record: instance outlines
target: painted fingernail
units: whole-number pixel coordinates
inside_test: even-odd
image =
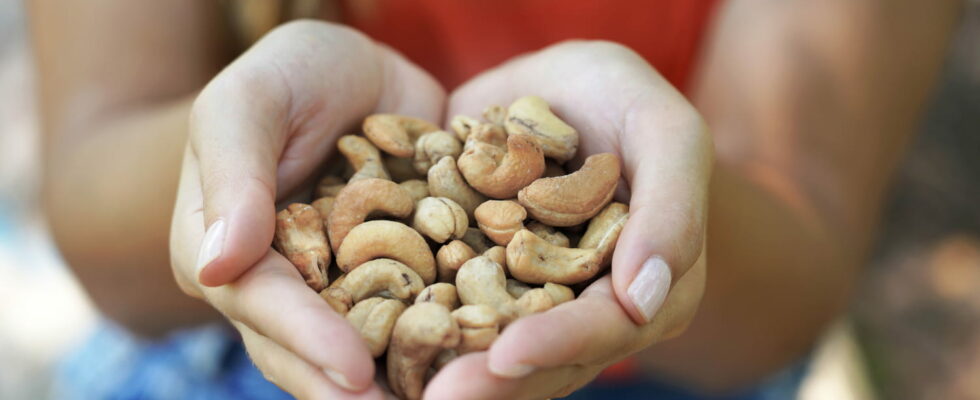
[[[332,370],[328,368],[323,368],[322,370],[327,377],[333,382],[344,389],[351,391],[357,391],[358,389],[353,386],[347,378],[346,376],[336,371]]]
[[[489,368],[492,373],[500,377],[509,378],[522,378],[530,374],[535,371],[535,367],[529,365],[517,364],[513,364],[502,368],[498,366],[490,365]]]
[[[218,219],[208,228],[203,238],[197,261],[197,270],[198,274],[209,264],[221,255],[226,231],[225,223],[222,219]]]
[[[628,288],[627,293],[640,313],[643,314],[644,319],[648,322],[654,317],[662,305],[667,295],[672,280],[670,269],[664,260],[656,256],[648,259],[642,266],[640,270]]]

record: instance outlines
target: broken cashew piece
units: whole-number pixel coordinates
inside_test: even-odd
[[[298,270],[309,287],[319,292],[328,286],[327,269],[331,260],[331,253],[323,230],[322,217],[311,205],[295,203],[276,214],[275,233],[273,243],[276,249],[288,259]]]
[[[471,352],[487,350],[497,338],[500,331],[499,316],[494,308],[486,305],[478,304],[480,305],[465,305],[453,311],[452,315],[460,329],[460,342],[456,349],[458,355],[466,354]]]
[[[455,160],[451,157],[446,156],[441,159],[428,170],[428,182],[430,195],[434,197],[445,197],[454,201],[462,207],[466,212],[468,217],[472,218],[474,209],[486,200],[484,196],[470,187],[465,181],[458,169]]]
[[[444,306],[451,310],[458,308],[460,304],[455,286],[452,283],[438,282],[424,288],[415,299],[415,303],[426,302],[431,302],[443,305]]]
[[[554,114],[545,100],[536,96],[525,96],[517,100],[509,106],[506,119],[504,125],[509,135],[524,135],[532,137],[540,146],[546,156],[561,162],[571,159],[577,151],[579,140],[578,132]]]
[[[353,305],[353,300],[349,292],[338,287],[331,286],[319,292],[320,297],[324,299],[333,310],[342,315],[346,315]]]
[[[390,176],[385,168],[379,151],[371,142],[362,137],[354,135],[345,135],[340,138],[337,144],[338,150],[344,155],[355,171],[353,175],[347,182],[350,183],[365,179],[374,178],[390,180]]]
[[[403,302],[396,300],[374,297],[362,301],[356,304],[347,315],[347,319],[360,334],[367,346],[372,357],[376,358],[382,355],[388,346],[394,326],[398,318],[406,308]]]
[[[463,305],[483,304],[494,308],[500,316],[502,326],[511,321],[518,315],[518,311],[515,300],[506,290],[506,278],[502,266],[484,256],[479,256],[469,260],[461,266],[456,277],[457,292]]]
[[[338,195],[333,203],[333,207],[328,219],[327,231],[333,250],[338,251],[350,231],[356,226],[364,222],[369,214],[382,214],[402,218],[409,216],[414,208],[414,204],[409,193],[396,183],[383,179],[371,178],[350,183]]]
[[[542,176],[545,168],[544,155],[534,140],[525,136],[511,136],[506,139],[506,151],[501,155],[500,149],[491,145],[481,143],[477,143],[462,153],[457,163],[458,168],[468,183],[479,192],[489,197],[500,199],[512,198],[523,188]]]
[[[460,329],[447,308],[437,304],[423,302],[408,307],[397,320],[392,335],[387,357],[387,371],[389,386],[398,397],[404,399],[416,400],[421,398],[426,373],[441,351],[457,347],[460,341]]]
[[[418,118],[393,114],[375,114],[366,118],[363,124],[364,133],[379,149],[397,157],[413,157],[415,153],[414,143],[422,134],[438,130],[438,126]]]
[[[344,281],[338,286],[349,293],[354,303],[357,303],[364,299],[378,294],[385,291],[395,298],[403,300],[415,298],[424,288],[422,280],[417,273],[402,263],[391,259],[379,258],[362,264],[345,275]]]
[[[404,264],[416,272],[426,285],[433,283],[436,277],[435,260],[428,245],[420,234],[413,229],[399,222],[383,220],[375,220],[363,223],[355,227],[349,232],[337,253],[337,264],[342,271],[349,273],[356,268],[366,262],[378,258],[391,258]]]
[[[455,277],[458,270],[465,262],[478,255],[469,245],[459,240],[454,240],[439,249],[436,254],[437,272],[439,282],[451,283],[455,281]]]
[[[451,199],[443,197],[427,197],[417,202],[416,209],[412,218],[412,227],[437,243],[443,243],[450,239],[458,239],[464,236],[469,223],[467,215],[461,206]]]
[[[527,213],[524,207],[512,200],[488,200],[476,208],[474,212],[474,216],[481,231],[495,243],[502,246],[506,246],[516,232],[524,228],[523,222],[527,217]]]
[[[609,153],[590,155],[578,171],[564,176],[538,179],[518,193],[518,200],[533,218],[543,223],[553,226],[572,226],[585,221],[597,214],[613,197],[620,175],[620,162],[616,155]]]
[[[450,156],[455,158],[460,156],[463,151],[462,144],[453,134],[440,130],[426,133],[419,137],[415,145],[415,153],[413,162],[413,166],[418,173],[423,174],[427,174],[429,168],[435,163],[443,157]]]

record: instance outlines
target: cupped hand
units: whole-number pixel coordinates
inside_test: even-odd
[[[637,54],[619,45],[603,42],[567,42],[515,59],[472,80],[450,96],[448,115],[476,115],[488,104],[506,105],[522,95],[537,94],[550,103],[554,112],[580,131],[579,164],[586,155],[605,152],[615,153],[623,160],[623,177],[617,199],[630,204],[630,217],[616,245],[611,274],[591,284],[577,299],[540,314],[522,318],[508,327],[488,351],[466,355],[451,362],[435,376],[426,389],[426,399],[550,398],[565,395],[591,381],[605,367],[655,343],[680,334],[691,321],[702,296],[705,279],[704,243],[707,195],[713,149],[708,129],[690,103]]]
[[[171,255],[174,274],[184,292],[205,300],[225,315],[240,332],[250,356],[268,379],[299,398],[382,398],[382,392],[373,382],[374,362],[357,332],[308,287],[296,269],[281,254],[270,250],[274,230],[276,202],[302,190],[309,183],[341,134],[355,132],[364,116],[377,112],[393,112],[437,121],[441,118],[446,94],[433,79],[394,52],[347,28],[324,23],[303,21],[283,25],[267,35],[212,80],[195,100],[171,232]]]

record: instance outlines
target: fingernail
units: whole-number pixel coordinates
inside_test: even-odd
[[[208,227],[203,239],[201,249],[200,247],[197,263],[197,271],[198,273],[214,260],[221,255],[226,232],[225,223],[222,219],[218,219]]]
[[[648,259],[642,266],[639,272],[630,285],[627,291],[628,295],[648,323],[653,318],[662,305],[667,295],[671,282],[671,273],[669,267],[662,258],[654,256]]]
[[[332,370],[328,368],[321,369],[328,378],[339,386],[349,391],[357,391],[357,388],[354,387],[347,378],[346,376],[336,371]]]
[[[522,378],[534,372],[535,367],[528,365],[518,364],[502,367],[491,365],[488,367],[492,373],[500,377],[509,378]]]

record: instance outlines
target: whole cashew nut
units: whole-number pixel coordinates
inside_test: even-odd
[[[417,118],[392,114],[375,114],[366,118],[363,124],[364,133],[379,149],[398,157],[413,157],[415,152],[414,143],[418,137],[425,133],[439,130],[439,127],[428,122]]]
[[[346,315],[353,305],[353,299],[349,292],[341,288],[332,286],[320,291],[319,295],[337,312],[342,315]]]
[[[517,231],[524,228],[523,222],[527,217],[527,213],[524,207],[512,200],[488,200],[476,208],[474,212],[474,216],[481,231],[488,237],[497,244],[502,246],[506,246]]]
[[[628,206],[622,203],[612,202],[591,220],[585,233],[580,240],[578,244],[578,248],[586,248],[597,249],[600,256],[600,264],[604,266],[610,263],[615,245],[629,215],[629,211]]]
[[[362,336],[372,356],[376,358],[382,355],[388,346],[396,321],[406,308],[403,302],[396,300],[379,298],[375,297],[364,300],[356,304],[347,315],[347,319]]]
[[[458,308],[460,304],[455,286],[453,284],[442,282],[435,283],[424,288],[415,299],[415,303],[424,302],[431,302],[443,305],[444,306],[451,310]]]
[[[391,178],[385,168],[379,151],[371,142],[362,137],[354,135],[345,135],[339,139],[337,145],[338,149],[347,159],[355,171],[353,176],[348,181],[348,183],[370,178],[387,179]]]
[[[570,240],[566,235],[552,227],[541,223],[537,221],[526,224],[526,228],[536,235],[554,245],[561,247],[570,247]]]
[[[484,196],[467,185],[460,173],[453,158],[448,156],[441,159],[428,170],[428,177],[429,191],[431,196],[438,197],[445,197],[451,199],[461,206],[467,213],[468,217],[472,218],[473,212],[477,206],[486,200]]]
[[[448,283],[455,282],[456,273],[463,263],[477,255],[470,246],[459,240],[454,240],[438,249],[436,256],[438,281]]]
[[[426,373],[439,353],[445,349],[455,348],[460,343],[460,329],[448,309],[438,304],[424,302],[412,305],[405,310],[396,322],[388,351],[387,362],[388,385],[399,398],[414,400],[421,398]]]
[[[482,194],[496,199],[512,198],[523,188],[542,176],[545,168],[544,155],[534,140],[525,136],[509,136],[506,141],[506,151],[501,155],[500,148],[487,144],[477,142],[460,155],[457,164],[460,171],[470,185]]]
[[[456,277],[457,292],[463,305],[483,304],[494,308],[500,316],[502,326],[511,321],[519,314],[515,300],[506,290],[506,278],[502,267],[487,257],[479,256],[469,260],[460,267]]]
[[[422,180],[416,179],[409,179],[398,184],[409,193],[409,195],[415,203],[424,198],[429,197],[428,183]]]
[[[326,288],[328,284],[327,269],[331,260],[331,253],[323,229],[322,219],[320,215],[312,206],[295,202],[276,214],[276,224],[273,245],[281,253],[296,267],[308,285],[318,292]]]
[[[419,275],[425,284],[433,283],[436,275],[435,266],[435,260],[424,238],[413,229],[399,222],[383,220],[376,220],[363,223],[355,227],[349,232],[337,253],[337,263],[341,270],[348,273],[367,261],[378,258],[390,258],[405,264]]]
[[[486,305],[478,304],[476,305],[465,305],[453,311],[452,315],[460,329],[460,342],[456,349],[458,355],[466,354],[471,352],[487,350],[498,337],[500,326],[499,322],[500,318],[495,309]]]
[[[408,217],[414,208],[414,204],[409,193],[400,186],[392,181],[374,178],[351,182],[338,195],[334,201],[332,210],[328,218],[327,232],[334,251],[338,251],[350,231],[356,226],[362,223],[369,214],[376,213],[390,215],[400,218]]]
[[[421,233],[427,236],[437,243],[443,243],[450,239],[458,239],[464,236],[469,223],[465,210],[453,200],[443,197],[427,197],[417,202],[411,226]]]
[[[579,170],[571,174],[559,177],[538,179],[518,193],[518,200],[533,218],[551,226],[572,226],[585,221],[597,214],[611,199],[615,191],[620,175],[620,165],[618,156],[610,153],[603,153],[590,156]]]
[[[419,137],[415,145],[415,154],[413,164],[416,171],[421,174],[427,174],[429,168],[435,163],[443,157],[450,156],[455,158],[460,156],[463,151],[462,144],[454,135],[441,130],[426,133]]]
[[[379,258],[362,264],[345,275],[345,280],[338,286],[349,293],[354,303],[357,303],[364,299],[386,291],[393,297],[403,300],[414,298],[423,290],[424,285],[419,275],[403,263],[391,259]]]
[[[525,96],[512,103],[508,109],[505,125],[508,135],[526,135],[534,138],[540,146],[546,156],[562,162],[566,161],[574,157],[578,147],[579,137],[578,132],[555,115],[545,100],[536,96]]]

